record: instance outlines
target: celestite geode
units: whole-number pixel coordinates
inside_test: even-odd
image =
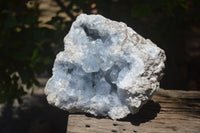
[[[65,46],[64,51],[60,52],[56,57],[53,69],[53,76],[48,81],[45,88],[45,94],[46,92],[48,102],[62,109],[67,110],[70,112],[85,112],[90,113],[96,116],[108,116],[114,119],[119,119],[125,117],[130,113],[134,114],[151,98],[153,94],[159,87],[159,81],[162,75],[162,71],[164,68],[164,62],[166,58],[164,51],[156,46],[155,44],[148,39],[145,39],[124,23],[110,20],[100,15],[90,15],[82,14],[77,17],[75,22],[73,23],[69,32],[64,39]]]

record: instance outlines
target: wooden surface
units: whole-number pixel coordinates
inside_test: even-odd
[[[200,91],[186,91],[170,90],[166,90],[160,89],[152,99],[145,105],[141,108],[140,112],[135,115],[130,115],[126,118],[118,121],[114,121],[108,118],[96,118],[88,115],[80,114],[70,114],[68,120],[67,133],[163,133],[169,133],[173,132],[178,133],[200,133]]]

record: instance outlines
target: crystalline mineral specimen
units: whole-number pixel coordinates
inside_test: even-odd
[[[124,23],[110,20],[100,15],[90,15],[82,14],[77,17],[75,22],[73,23],[69,32],[64,39],[65,46],[64,51],[60,52],[56,57],[53,69],[53,76],[48,81],[45,88],[45,94],[46,92],[48,102],[62,109],[67,110],[70,112],[83,112],[90,113],[96,116],[108,116],[114,119],[119,119],[124,117],[131,113],[134,114],[151,98],[153,94],[159,87],[159,81],[162,75],[162,71],[164,68],[165,54],[163,50],[157,47],[154,43],[147,39],[145,39]]]

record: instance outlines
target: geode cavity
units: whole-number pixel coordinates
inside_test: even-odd
[[[155,91],[159,88],[159,81],[162,75],[162,71],[164,68],[165,54],[163,50],[159,48],[152,42],[148,39],[145,39],[124,23],[110,20],[100,15],[90,15],[82,14],[77,17],[75,22],[73,23],[69,32],[64,39],[65,47],[64,51],[60,52],[56,57],[53,69],[53,76],[48,81],[45,88],[45,92],[47,95],[48,102],[62,109],[67,110],[70,112],[85,112],[90,113],[96,116],[107,116],[107,115],[113,119],[119,119],[125,117],[130,113],[134,114],[140,109],[142,105],[146,103],[152,96]]]

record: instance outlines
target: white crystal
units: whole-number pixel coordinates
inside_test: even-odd
[[[100,15],[92,15],[80,14],[72,25],[71,29],[64,39],[65,46],[65,50],[58,54],[55,61],[53,71],[53,76],[49,79],[45,88],[45,94],[46,92],[48,102],[62,109],[67,110],[70,112],[85,112],[90,113],[96,116],[107,116],[107,115],[113,119],[119,119],[125,117],[130,113],[134,114],[151,98],[153,94],[159,87],[159,80],[162,75],[162,71],[164,68],[165,54],[163,50],[159,48],[149,40],[142,37],[124,23],[110,20]]]

